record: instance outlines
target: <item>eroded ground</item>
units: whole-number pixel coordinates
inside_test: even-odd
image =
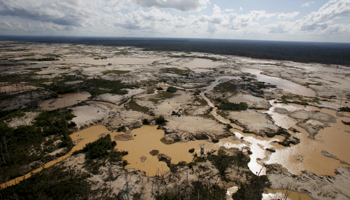
[[[253,174],[266,175],[270,178],[272,189],[287,189],[307,194],[316,199],[333,199],[350,198],[349,189],[350,143],[350,114],[339,109],[349,107],[350,90],[350,71],[346,66],[296,63],[289,61],[263,60],[201,53],[161,52],[144,51],[133,47],[116,47],[61,44],[46,44],[1,42],[1,83],[0,87],[1,97],[0,106],[3,125],[16,130],[20,127],[32,125],[41,111],[58,109],[72,113],[75,116],[68,120],[74,133],[70,135],[74,147],[58,145],[62,139],[52,136],[44,135],[45,141],[41,153],[47,160],[34,161],[30,163],[22,163],[23,166],[32,166],[20,174],[29,177],[32,169],[34,173],[40,171],[42,166],[47,167],[59,163],[82,170],[93,175],[88,179],[96,185],[94,189],[105,188],[106,176],[112,169],[114,174],[110,184],[111,194],[119,195],[123,193],[124,186],[133,187],[132,195],[140,194],[147,199],[156,197],[153,189],[154,177],[169,177],[176,174],[181,183],[209,177],[224,189],[247,182],[249,176],[238,177],[239,167],[231,166],[227,169],[224,177],[217,171],[209,154],[223,153],[229,156],[236,155],[238,151],[249,157],[245,171]],[[86,144],[94,141],[106,134],[111,134],[111,140],[118,144],[114,147],[119,151],[127,151],[128,155],[123,155],[123,160],[127,161],[126,170],[117,165],[104,165],[99,168],[99,173],[95,174],[85,169],[85,160],[82,154],[71,156],[74,151],[83,149]],[[22,177],[8,182],[12,177],[1,174],[2,187],[12,185],[24,178]],[[5,135],[1,148],[3,158],[1,165],[8,166]],[[317,182],[321,177],[329,177],[345,184],[341,187],[337,184],[323,180],[322,184]],[[209,159],[196,165],[184,165],[183,161],[187,163],[196,162],[204,157]],[[163,191],[174,188],[176,184],[168,182]],[[293,178],[306,176],[311,178],[298,179],[298,183],[293,185]],[[310,179],[316,182],[313,188],[309,187]],[[50,150],[43,152],[45,145],[50,146]],[[284,179],[289,185],[280,183]],[[200,177],[201,172],[207,175]],[[264,167],[272,163],[272,167]]]

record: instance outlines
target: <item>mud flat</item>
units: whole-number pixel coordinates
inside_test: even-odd
[[[242,94],[238,94],[238,95],[233,96],[228,99],[229,102],[235,103],[239,104],[238,103],[244,102],[248,104],[249,108],[254,109],[262,109],[266,110],[270,108],[270,104],[269,103],[266,99],[253,96],[253,95]]]
[[[253,132],[261,136],[268,132],[273,133],[277,131],[278,127],[269,119],[269,115],[251,110],[246,110],[248,111],[233,112],[229,112],[229,119],[236,121],[242,126],[244,127],[251,132]]]
[[[182,141],[186,141],[198,139],[210,139],[208,138],[218,139],[230,136],[230,134],[224,131],[225,126],[219,123],[214,120],[201,117],[189,116],[182,116],[178,117],[176,116],[171,118],[167,124],[163,127],[166,131],[168,133],[165,138],[167,141],[172,142],[179,140]]]
[[[46,100],[47,101],[42,102],[39,106],[42,110],[54,110],[60,108],[62,108],[74,105],[82,101],[84,101],[88,99],[91,95],[90,94],[86,92],[81,92],[83,93],[77,93],[69,94],[59,95],[59,98]]]
[[[36,87],[29,85],[28,85],[25,83],[21,83],[17,84],[14,84],[10,85],[0,86],[0,93],[10,93],[21,92],[31,90],[35,90],[36,88]]]

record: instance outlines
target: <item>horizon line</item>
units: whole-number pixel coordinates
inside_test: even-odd
[[[208,40],[239,41],[246,41],[265,42],[275,42],[296,43],[322,43],[343,44],[350,44],[350,42],[336,42],[316,41],[304,41],[290,40],[292,41],[284,40],[269,40],[249,39],[237,39],[217,38],[195,38],[167,37],[141,37],[115,36],[86,36],[66,35],[0,35],[0,40],[5,37],[12,38],[22,38],[26,37],[31,38],[36,38],[40,37],[49,38],[75,38],[96,39],[126,39],[151,39],[149,40],[156,39],[167,39],[172,40],[170,39],[187,40]]]

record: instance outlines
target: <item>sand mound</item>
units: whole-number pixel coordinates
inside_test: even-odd
[[[228,99],[229,102],[234,103],[239,103],[244,102],[248,104],[249,108],[260,109],[269,109],[270,105],[268,101],[265,99],[261,98],[246,94],[240,94],[233,96]]]
[[[259,135],[265,135],[266,132],[276,132],[278,128],[271,120],[269,115],[267,114],[261,113],[251,110],[245,110],[247,111],[233,112],[229,112],[229,118],[244,127],[250,132],[252,132]]]
[[[226,126],[217,122],[217,121],[211,119],[195,116],[182,116],[180,117],[174,116],[169,118],[167,124],[163,127],[169,135],[167,135],[167,139],[175,139],[183,141],[187,141],[195,139],[221,138],[226,137],[230,135],[224,130]]]

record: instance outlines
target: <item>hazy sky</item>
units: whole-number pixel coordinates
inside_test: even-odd
[[[0,35],[56,35],[89,36],[136,37],[173,37],[242,39],[265,40],[320,41],[331,42],[350,42],[350,0],[223,0],[0,0]]]

